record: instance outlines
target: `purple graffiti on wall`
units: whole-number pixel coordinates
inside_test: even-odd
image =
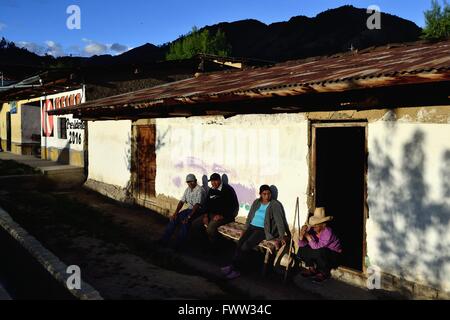
[[[253,202],[257,197],[257,192],[255,188],[253,187],[248,187],[241,184],[236,184],[230,183],[230,184],[234,189],[237,195],[240,205],[251,205]]]
[[[175,168],[178,169],[183,169],[184,167],[184,166],[183,162],[178,162],[180,163],[175,164]]]
[[[201,172],[205,175],[207,175],[208,170],[207,169],[207,165],[200,159],[193,157],[188,157],[187,156],[186,161],[181,161],[175,164],[174,167],[179,170],[181,170],[185,168],[185,166],[190,169],[193,169],[193,171],[197,171]],[[172,179],[172,183],[178,188],[180,188],[181,184],[181,178],[178,176]],[[186,174],[191,173],[186,171]]]
[[[193,157],[189,157],[186,159],[186,163],[189,168],[195,169],[205,175],[208,173],[208,167],[205,163],[205,162],[200,159]]]
[[[211,172],[216,172],[224,174],[230,174],[230,171],[225,168],[222,166],[218,164],[214,163],[212,166],[212,168]]]
[[[173,184],[179,188],[181,185],[181,179],[180,177],[176,177],[172,179]]]

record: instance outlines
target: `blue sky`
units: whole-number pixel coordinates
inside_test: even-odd
[[[353,1],[325,0],[167,0],[138,0],[116,1],[92,0],[0,0],[0,35],[39,54],[48,53],[56,56],[66,54],[88,56],[107,53],[116,54],[148,42],[158,45],[170,41],[187,32],[195,25],[200,27],[226,21],[227,22],[250,18],[256,19],[268,24],[273,22],[286,21],[292,16],[303,15],[312,17],[325,10],[347,4],[366,9],[369,5],[378,5],[382,12],[390,13],[415,22],[420,28],[424,26],[423,12],[431,7],[431,0],[357,0]],[[66,21],[70,15],[65,12],[70,5],[79,5],[81,12],[81,30],[69,30],[66,26]]]

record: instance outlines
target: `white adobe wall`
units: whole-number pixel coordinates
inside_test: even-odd
[[[157,137],[156,153],[157,159],[156,193],[179,199],[186,187],[184,180],[187,173],[195,173],[200,184],[207,185],[206,177],[215,172],[226,175],[230,184],[235,188],[240,204],[239,216],[247,216],[249,207],[258,194],[260,184],[276,185],[279,192],[278,200],[283,203],[289,224],[293,222],[296,196],[300,196],[300,208],[303,223],[307,212],[306,194],[308,182],[308,173],[307,156],[308,152],[307,135],[307,122],[302,114],[278,114],[276,115],[241,115],[225,119],[221,117],[207,117],[160,119],[156,119]]]
[[[88,170],[89,174],[88,178],[100,182],[117,186],[121,188],[126,188],[130,180],[131,175],[130,171],[131,143],[131,120],[122,120],[120,121],[89,121],[88,124],[89,153],[88,151],[89,166]]]
[[[379,267],[384,271],[414,281],[450,291],[450,124],[413,123],[408,121],[387,121],[381,120],[369,124],[368,136],[369,158],[368,181],[369,217],[366,228],[367,236],[368,255],[371,264]]]

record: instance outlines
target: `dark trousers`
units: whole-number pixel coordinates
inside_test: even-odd
[[[335,268],[339,265],[339,261],[340,253],[334,251],[327,248],[313,249],[308,245],[307,246],[299,248],[297,255],[300,260],[304,261],[307,266],[311,267],[315,265],[317,266],[317,270],[325,274],[330,274],[331,269]]]
[[[181,222],[188,217],[191,213],[193,209],[186,209],[181,211],[180,211],[176,217],[176,219],[170,221],[167,225],[163,236],[162,239],[164,242],[168,242],[171,237],[175,231],[177,226],[180,225],[180,228],[176,243],[177,246],[181,245],[187,238],[188,233],[190,225],[190,223],[185,224]]]
[[[264,228],[256,227],[250,224],[247,230],[243,234],[239,240],[237,246],[232,262],[233,268],[240,269],[244,263],[245,258],[247,253],[257,246],[259,243],[265,239],[265,235]]]
[[[219,237],[218,227],[229,223],[233,221],[232,220],[226,219],[222,219],[218,221],[214,221],[210,218],[208,224],[206,228],[206,233],[208,238],[211,245],[215,245]],[[205,227],[203,223],[203,215],[201,215],[195,219],[192,223],[192,232],[198,238],[200,234],[204,234],[205,230]]]

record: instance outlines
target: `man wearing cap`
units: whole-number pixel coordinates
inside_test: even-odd
[[[304,277],[314,276],[314,282],[321,282],[329,278],[331,269],[338,266],[338,263],[342,249],[339,238],[334,234],[332,229],[327,224],[327,222],[332,220],[333,216],[326,216],[324,207],[319,207],[314,210],[314,215],[309,218],[308,223],[301,228],[299,236],[299,247],[297,255],[309,268],[301,273]]]
[[[193,223],[193,227],[197,233],[204,231],[204,227],[206,224],[206,232],[210,241],[210,243],[214,245],[219,235],[217,230],[219,226],[232,222],[235,218],[239,209],[239,203],[235,192],[233,188],[227,184],[223,184],[221,177],[218,173],[213,173],[210,177],[211,188],[208,191],[202,216],[198,217]]]
[[[181,225],[181,229],[177,238],[176,247],[179,248],[184,242],[186,240],[191,220],[198,215],[205,201],[206,193],[204,189],[197,184],[197,180],[194,174],[188,174],[186,178],[186,182],[188,185],[174,213],[171,217],[163,236],[159,241],[163,244],[167,244],[170,238],[173,234],[178,224]],[[185,204],[188,204],[188,208],[184,210],[180,211]]]

